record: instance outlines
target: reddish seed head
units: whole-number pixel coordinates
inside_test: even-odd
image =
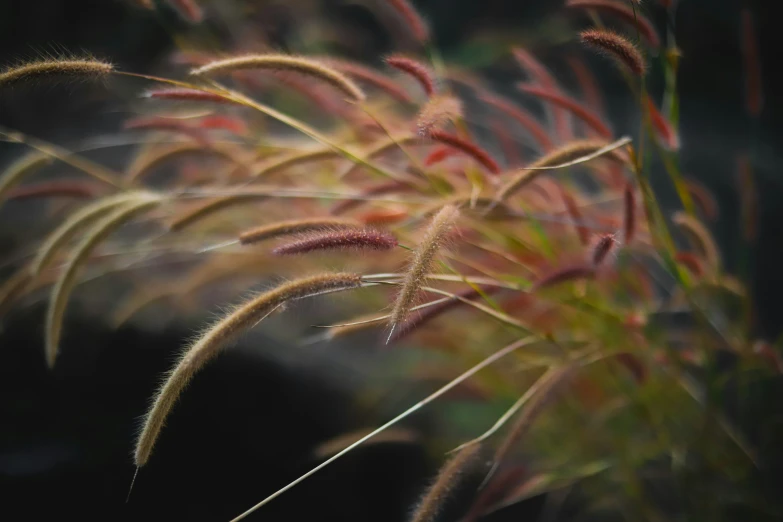
[[[660,47],[661,42],[657,32],[650,21],[643,15],[636,10],[627,5],[623,0],[568,0],[565,6],[574,8],[591,9],[607,13],[621,20],[627,24],[632,25],[650,45],[652,47],[656,48]]]
[[[612,139],[612,132],[599,116],[589,109],[572,98],[553,91],[540,86],[522,83],[517,85],[518,89],[526,93],[549,102],[570,112],[583,121],[601,137],[607,139]]]
[[[519,64],[525,71],[532,82],[543,89],[554,94],[560,94],[560,88],[555,78],[543,64],[530,52],[521,48],[514,48],[512,51],[514,57]],[[565,111],[557,105],[552,112],[556,134],[560,140],[567,141],[573,138],[573,134],[568,116]]]
[[[390,78],[379,72],[361,64],[345,60],[341,60],[329,58],[324,60],[328,65],[352,78],[373,86],[385,92],[392,97],[403,103],[411,103],[411,99],[407,92]]]
[[[174,118],[168,118],[156,116],[138,117],[127,120],[124,125],[124,128],[130,130],[142,130],[165,131],[172,132],[185,135],[189,137],[203,145],[209,145],[209,140],[203,130],[192,126],[188,123]]]
[[[52,180],[33,184],[29,184],[15,187],[8,191],[7,196],[8,200],[21,200],[41,198],[59,197],[76,198],[91,198],[96,196],[101,192],[101,188],[94,183],[88,181],[78,180]]]
[[[680,146],[679,136],[671,124],[657,108],[651,99],[647,96],[647,106],[650,116],[652,125],[664,147],[670,150],[678,150]]]
[[[433,130],[430,134],[430,138],[462,152],[471,157],[483,166],[490,172],[494,174],[499,174],[501,169],[496,161],[483,149],[476,144],[452,134],[439,130]]]
[[[453,148],[446,146],[442,146],[435,149],[425,158],[424,162],[425,166],[431,166],[441,162],[457,153]]]
[[[566,282],[584,279],[591,279],[595,277],[596,273],[595,268],[589,264],[578,264],[557,269],[545,275],[535,282],[530,289],[531,293],[546,288],[558,285]]]
[[[622,239],[624,244],[628,244],[634,239],[636,228],[636,200],[633,185],[629,182],[626,186],[624,192],[624,208],[623,231],[623,237]]]
[[[581,224],[583,220],[583,217],[580,209],[572,195],[560,186],[561,197],[565,206],[569,216],[573,222],[581,243],[586,246],[589,242],[589,229]]]
[[[393,7],[403,19],[410,30],[412,35],[419,43],[424,44],[429,40],[430,36],[429,28],[427,24],[408,0],[388,0],[389,5]]]
[[[516,105],[500,97],[488,93],[480,95],[481,100],[516,121],[528,131],[545,153],[553,148],[552,141],[546,129],[531,115]]]
[[[588,106],[593,107],[598,114],[603,114],[605,111],[603,97],[599,86],[595,77],[583,60],[575,56],[568,56],[567,61],[576,78],[580,89]]]
[[[718,218],[719,210],[717,201],[706,187],[694,180],[690,179],[685,181],[685,185],[694,203],[706,219],[713,221]]]
[[[601,265],[612,251],[618,243],[613,234],[605,234],[598,237],[593,247],[590,257],[591,262],[596,266]]]
[[[202,118],[198,121],[199,127],[206,129],[225,130],[237,135],[245,135],[248,131],[247,124],[240,118],[223,115],[213,115]]]
[[[386,57],[385,61],[388,65],[412,77],[417,81],[428,96],[434,95],[437,90],[436,85],[432,71],[424,64],[411,58],[397,55]]]
[[[642,55],[636,47],[628,40],[624,37],[614,32],[600,29],[591,29],[582,32],[580,35],[583,42],[588,45],[609,56],[619,64],[623,65],[634,74],[640,77],[644,75],[646,71],[646,64]]]
[[[411,216],[406,208],[399,208],[397,209],[392,209],[369,211],[359,215],[357,219],[361,222],[367,225],[384,225],[401,221]]]
[[[300,238],[276,248],[271,252],[275,255],[289,255],[302,254],[322,250],[351,249],[390,250],[398,245],[397,239],[389,233],[367,228],[329,230],[305,234]]]
[[[695,253],[682,251],[676,253],[674,257],[675,261],[683,265],[692,273],[697,276],[701,276],[704,272],[703,261]]]

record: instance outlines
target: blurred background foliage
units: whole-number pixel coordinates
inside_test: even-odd
[[[2,325],[0,354],[0,489],[8,520],[41,520],[62,515],[105,520],[225,520],[247,507],[247,501],[286,483],[313,465],[308,451],[330,437],[372,424],[351,393],[355,390],[315,364],[298,366],[251,357],[241,350],[226,358],[220,372],[208,367],[193,385],[159,450],[169,453],[168,462],[139,480],[131,503],[123,504],[133,470],[129,455],[137,415],[144,410],[150,386],[168,366],[172,352],[192,330],[192,324],[172,324],[156,332],[129,326],[115,331],[86,314],[77,317],[67,344],[79,345],[84,359],[69,362],[52,377],[40,363],[41,308],[32,307]],[[783,246],[778,227],[783,220],[783,175],[783,73],[777,63],[783,44],[771,1],[681,0],[674,23],[683,58],[680,70],[682,169],[710,189],[720,205],[720,218],[713,228],[730,272],[741,270],[743,259],[749,259],[756,308],[758,336],[775,342],[783,331],[781,312]],[[87,52],[112,61],[122,70],[169,74],[167,56],[176,48],[197,45],[218,50],[225,39],[251,49],[262,43],[284,51],[337,54],[374,63],[393,48],[388,30],[360,0],[254,0],[241,15],[262,28],[258,35],[207,19],[203,27],[191,28],[162,3],[153,14],[119,0],[5,0],[0,6],[0,66],[42,55]],[[510,72],[501,59],[510,44],[529,46],[567,85],[568,69],[562,57],[571,45],[566,18],[552,16],[562,2],[546,0],[423,0],[416,3],[432,25],[438,48],[446,60],[483,71],[501,91],[509,89]],[[419,444],[402,443],[362,449],[265,508],[257,520],[403,520],[433,468],[432,458]],[[112,92],[86,85],[37,86],[0,93],[0,124],[74,148],[87,138],[114,132],[126,116],[124,104],[138,93],[137,86],[114,80]],[[743,411],[735,412],[752,439],[766,441],[761,468],[751,479],[761,498],[774,491],[783,467],[783,452],[770,441],[781,432],[783,384],[778,380],[749,388]],[[761,119],[752,123],[744,114],[738,10],[749,5],[757,15],[766,102]],[[750,255],[741,240],[735,157],[743,151],[753,154],[761,199],[759,241]],[[620,132],[634,132],[633,104],[618,77],[601,75],[610,116]],[[487,520],[520,520],[546,513],[549,499],[540,496]],[[9,251],[26,233],[23,216],[4,215],[0,238],[0,251]],[[209,434],[216,451],[208,451],[189,440],[189,429]],[[18,152],[17,147],[0,143],[0,166]],[[549,520],[566,520],[579,511],[568,504]],[[108,164],[121,164],[125,158],[102,152],[96,157]],[[731,494],[710,489],[709,476],[694,477],[711,494]],[[737,513],[736,520],[763,520],[757,514]],[[661,92],[663,79],[653,74],[652,90]],[[661,30],[668,24],[663,11],[654,20]],[[223,10],[220,1],[205,2],[207,10]],[[222,477],[218,483],[201,480],[203,476]],[[763,418],[765,433],[753,432]],[[419,428],[427,432],[427,418]]]

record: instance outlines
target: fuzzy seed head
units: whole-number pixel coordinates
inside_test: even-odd
[[[361,285],[361,275],[348,273],[324,274],[293,280],[261,294],[241,305],[209,328],[184,350],[179,360],[156,395],[146,416],[142,430],[137,441],[135,452],[135,462],[138,468],[144,466],[148,460],[167,417],[182,392],[193,377],[203,366],[222,351],[229,342],[253,326],[279,306],[291,301],[327,292],[356,288]]]
[[[482,449],[481,444],[471,444],[463,448],[451,459],[442,466],[435,480],[427,491],[412,517],[410,522],[434,522],[443,505],[463,474],[474,464]]]
[[[419,290],[424,283],[433,265],[438,251],[459,217],[459,212],[456,206],[446,205],[433,218],[422,240],[415,251],[414,258],[406,274],[403,284],[395,302],[390,321],[392,328],[402,325],[405,321],[417,297]]]
[[[432,140],[436,141],[455,149],[471,157],[493,174],[500,174],[500,168],[497,162],[491,157],[487,151],[472,142],[450,133],[440,130],[432,130],[429,135]]]
[[[462,103],[459,99],[452,96],[436,95],[431,98],[423,107],[419,113],[417,119],[417,131],[420,136],[426,136],[430,135],[435,131],[439,130],[450,122],[462,117],[463,111],[463,107]]]
[[[0,73],[0,87],[10,86],[38,78],[58,76],[80,78],[91,78],[95,79],[104,78],[114,70],[113,64],[92,59],[73,59],[71,60],[44,60],[31,62],[17,67],[11,67]]]
[[[613,234],[605,234],[600,236],[594,241],[594,245],[591,251],[590,260],[594,266],[598,266],[604,263],[606,259],[612,252],[618,244],[617,240]]]
[[[382,251],[394,249],[398,244],[396,237],[389,233],[369,228],[342,228],[344,229],[313,231],[308,233],[295,240],[277,247],[271,252],[275,255],[290,255],[303,254],[317,251],[350,249],[355,250],[373,250]]]
[[[624,37],[614,32],[601,29],[590,29],[582,32],[580,35],[583,42],[612,58],[615,62],[624,66],[635,75],[641,77],[645,75],[646,71],[646,64],[644,58],[641,53],[634,44]]]
[[[426,22],[411,4],[408,0],[388,0],[389,5],[397,11],[409,28],[412,35],[420,44],[426,44],[430,38],[430,31]]]
[[[385,62],[390,66],[410,76],[418,82],[422,89],[428,97],[432,96],[437,92],[437,88],[433,73],[428,66],[414,59],[404,56],[395,55],[385,58]]]
[[[278,222],[262,226],[242,232],[239,236],[240,243],[244,245],[254,244],[266,240],[287,235],[327,229],[334,231],[344,228],[356,227],[358,224],[355,220],[340,218],[309,218],[311,219],[291,220]]]
[[[229,73],[242,70],[253,70],[286,71],[299,73],[314,79],[318,79],[331,85],[341,91],[353,101],[361,101],[365,100],[365,94],[355,83],[343,74],[319,61],[303,57],[279,54],[253,54],[213,61],[191,71],[191,75],[198,76],[210,76]]]
[[[617,18],[627,24],[633,26],[634,30],[638,30],[640,34],[652,48],[659,48],[661,44],[658,34],[650,20],[621,0],[568,0],[566,6],[571,8],[590,9],[606,13]],[[638,4],[641,2],[634,2]]]

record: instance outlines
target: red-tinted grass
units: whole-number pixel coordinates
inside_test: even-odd
[[[601,265],[606,259],[618,243],[613,234],[603,234],[597,238],[594,242],[590,257],[591,262],[596,266]]]
[[[675,254],[674,259],[676,262],[681,264],[687,268],[692,273],[697,276],[700,276],[704,274],[703,260],[695,254],[691,252],[680,251]]]
[[[657,108],[651,98],[647,97],[647,106],[650,116],[652,125],[663,146],[670,150],[677,150],[681,147],[678,134],[670,123]]]
[[[428,66],[416,60],[404,56],[394,55],[385,58],[385,62],[390,66],[412,77],[417,81],[428,97],[434,95],[437,90],[437,88],[433,73]]]
[[[89,181],[79,180],[54,180],[19,186],[9,190],[6,197],[10,200],[22,200],[44,198],[60,197],[82,199],[93,198],[103,192],[102,188]]]
[[[433,130],[430,134],[430,138],[436,141],[460,151],[471,157],[487,169],[491,173],[496,174],[500,174],[500,168],[497,162],[490,156],[488,152],[472,142],[441,130]]]
[[[512,134],[503,122],[498,118],[492,118],[490,121],[490,127],[496,138],[506,160],[507,166],[518,166],[523,163],[523,159],[519,146],[516,142]]]
[[[482,101],[493,107],[516,121],[529,132],[544,152],[550,151],[553,147],[553,143],[546,129],[532,116],[511,102],[493,94],[486,93],[479,96]]]
[[[235,117],[223,115],[211,115],[199,119],[197,123],[200,128],[220,130],[225,130],[237,135],[243,135],[247,134],[248,130],[247,124],[242,119]]]
[[[566,96],[546,89],[539,86],[527,84],[518,84],[517,87],[523,92],[550,102],[555,105],[567,110],[583,121],[601,137],[607,139],[612,139],[612,132],[607,125],[602,122],[601,118],[589,109],[572,98]]]
[[[229,99],[220,95],[195,89],[175,87],[173,88],[167,88],[149,89],[141,96],[149,98],[179,101],[206,102],[223,104],[234,103]]]
[[[385,92],[390,96],[405,104],[413,102],[407,92],[390,78],[379,72],[356,62],[328,58],[324,60],[328,65],[356,80],[362,81],[379,89]]]
[[[549,71],[533,54],[526,50],[521,48],[513,48],[512,54],[521,67],[527,72],[529,76],[545,90],[555,93],[560,93],[560,88],[555,78]],[[552,111],[557,137],[564,142],[574,138],[568,116],[561,108],[556,106]]]
[[[578,57],[572,55],[567,58],[567,62],[574,74],[587,106],[591,107],[600,115],[605,115],[605,110],[604,101],[599,86],[595,77],[588,67],[585,64],[583,60]]]
[[[530,292],[534,292],[543,289],[552,287],[564,283],[577,280],[590,279],[594,278],[596,274],[595,269],[591,264],[577,264],[559,268],[546,274],[536,281],[530,288]]]
[[[432,166],[443,161],[448,158],[459,153],[454,149],[448,146],[443,146],[436,148],[431,152],[430,152],[424,161],[425,166]]]
[[[430,37],[430,33],[428,25],[408,0],[388,0],[389,5],[393,7],[405,22],[410,31],[413,36],[419,43],[424,44],[428,42]]]
[[[694,180],[690,179],[685,181],[685,185],[689,194],[700,211],[708,220],[714,221],[718,217],[719,209],[717,201],[705,186]]]
[[[356,229],[349,229],[327,230],[305,234],[293,241],[284,244],[271,251],[275,255],[294,255],[326,250],[358,249],[377,250],[390,250],[398,245],[397,239],[389,233],[367,228],[358,228]]]
[[[204,131],[194,127],[180,120],[176,119],[154,116],[148,117],[139,117],[126,120],[124,128],[130,130],[142,130],[165,131],[184,135],[189,137],[203,145],[208,145],[209,141]]]
[[[637,211],[636,206],[636,200],[634,187],[629,181],[624,190],[623,202],[624,204],[623,229],[623,233],[622,240],[624,244],[629,244],[635,236],[637,221],[636,215]]]
[[[588,45],[611,58],[618,64],[626,68],[635,75],[641,77],[646,73],[646,64],[643,56],[633,43],[623,36],[612,31],[601,29],[590,29],[580,33],[581,40]]]
[[[589,9],[593,9],[597,11],[607,13],[621,20],[625,23],[634,27],[650,46],[657,49],[661,44],[660,39],[657,32],[648,18],[641,14],[638,9],[634,10],[624,0],[568,0],[566,7]]]
[[[531,53],[521,48],[514,48],[512,51],[513,55],[522,68],[527,72],[530,77],[542,87],[552,92],[558,93],[561,92],[558,82],[545,66]],[[562,141],[567,141],[573,138],[572,128],[566,112],[555,106],[552,110],[556,135]]]
[[[581,224],[583,217],[581,212],[572,195],[565,190],[561,188],[561,197],[566,208],[568,214],[574,224],[575,229],[582,245],[588,245],[590,238],[590,233],[589,229]]]

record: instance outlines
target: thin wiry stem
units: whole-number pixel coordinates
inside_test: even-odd
[[[537,340],[532,337],[525,337],[499,350],[483,360],[450,382],[378,428],[360,439],[309,471],[266,498],[238,516],[232,519],[231,522],[238,522],[316,473],[362,444],[410,415],[448,392],[483,369],[520,348],[528,346]]]

